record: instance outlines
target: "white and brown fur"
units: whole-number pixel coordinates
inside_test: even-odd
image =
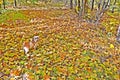
[[[26,42],[23,43],[23,49],[25,54],[27,54],[30,50],[31,49],[36,49],[38,43],[37,43],[39,39],[39,36],[34,36],[30,41]]]

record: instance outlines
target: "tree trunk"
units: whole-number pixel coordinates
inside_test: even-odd
[[[116,41],[120,43],[120,25],[119,25],[117,33],[117,39],[115,40],[118,40]]]
[[[102,0],[100,0],[98,4],[98,10],[100,11],[101,6],[102,2]]]
[[[82,0],[82,16],[84,14],[85,10],[85,2],[86,1]]]
[[[105,2],[106,4],[105,0],[104,1],[102,7],[103,10],[105,7]]]
[[[2,10],[0,10],[0,14],[2,14],[1,11]],[[0,9],[1,9],[1,3],[0,5]]]
[[[70,0],[70,9],[73,9],[73,0]]]
[[[21,0],[18,0],[18,5],[21,6]]]
[[[77,0],[74,0],[75,4],[75,8],[77,5]]]
[[[114,13],[114,11],[115,5],[117,0],[115,0],[113,5],[114,7],[112,9],[112,13]]]
[[[95,22],[97,25],[99,21],[101,16],[104,14],[102,13],[101,13],[100,9],[101,11],[100,7],[101,9],[102,0],[100,0],[98,4],[98,7],[95,18],[96,19]]]
[[[83,16],[84,12],[84,0],[82,0],[81,3],[79,14],[79,16]],[[80,0],[79,0],[79,4],[80,2]]]
[[[106,3],[105,9],[106,8],[108,8],[110,4],[110,0],[108,0]]]
[[[91,12],[94,8],[94,0],[92,0],[91,8]]]
[[[64,5],[66,6],[68,2],[68,0],[64,0]],[[52,0],[51,1],[52,3]]]
[[[18,1],[14,0],[14,6],[17,7],[17,2]]]
[[[78,8],[80,11],[80,0],[78,0]]]
[[[3,0],[3,8],[5,9],[6,8],[5,5],[5,0]]]
[[[26,4],[27,2],[29,0],[26,0]]]

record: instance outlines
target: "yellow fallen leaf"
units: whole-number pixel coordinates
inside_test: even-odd
[[[113,49],[114,47],[114,45],[112,44],[110,44],[110,48]]]
[[[15,80],[15,78],[10,78],[10,80]]]

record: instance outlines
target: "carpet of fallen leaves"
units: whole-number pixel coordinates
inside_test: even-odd
[[[9,79],[11,80],[15,80],[15,77],[17,80],[21,80],[21,78],[26,78],[30,80],[83,80],[87,79],[94,80],[119,80],[120,70],[120,46],[116,41],[116,33],[119,22],[119,20],[118,13],[110,14],[112,13],[106,13],[101,20],[101,24],[97,26],[91,23],[82,22],[78,17],[74,11],[70,10],[56,10],[52,9],[54,10],[28,10],[12,11],[6,12],[1,20],[3,19],[3,20],[0,24],[0,78],[5,80]],[[30,54],[29,58],[24,52],[22,48],[24,40],[25,41],[30,39],[37,34],[40,38],[38,45],[37,50],[32,50],[27,54]],[[4,16],[8,16],[7,18]],[[15,17],[14,19],[12,18]]]

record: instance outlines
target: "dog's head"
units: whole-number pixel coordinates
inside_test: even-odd
[[[39,36],[34,36],[33,38],[34,42],[37,42],[39,40]]]

